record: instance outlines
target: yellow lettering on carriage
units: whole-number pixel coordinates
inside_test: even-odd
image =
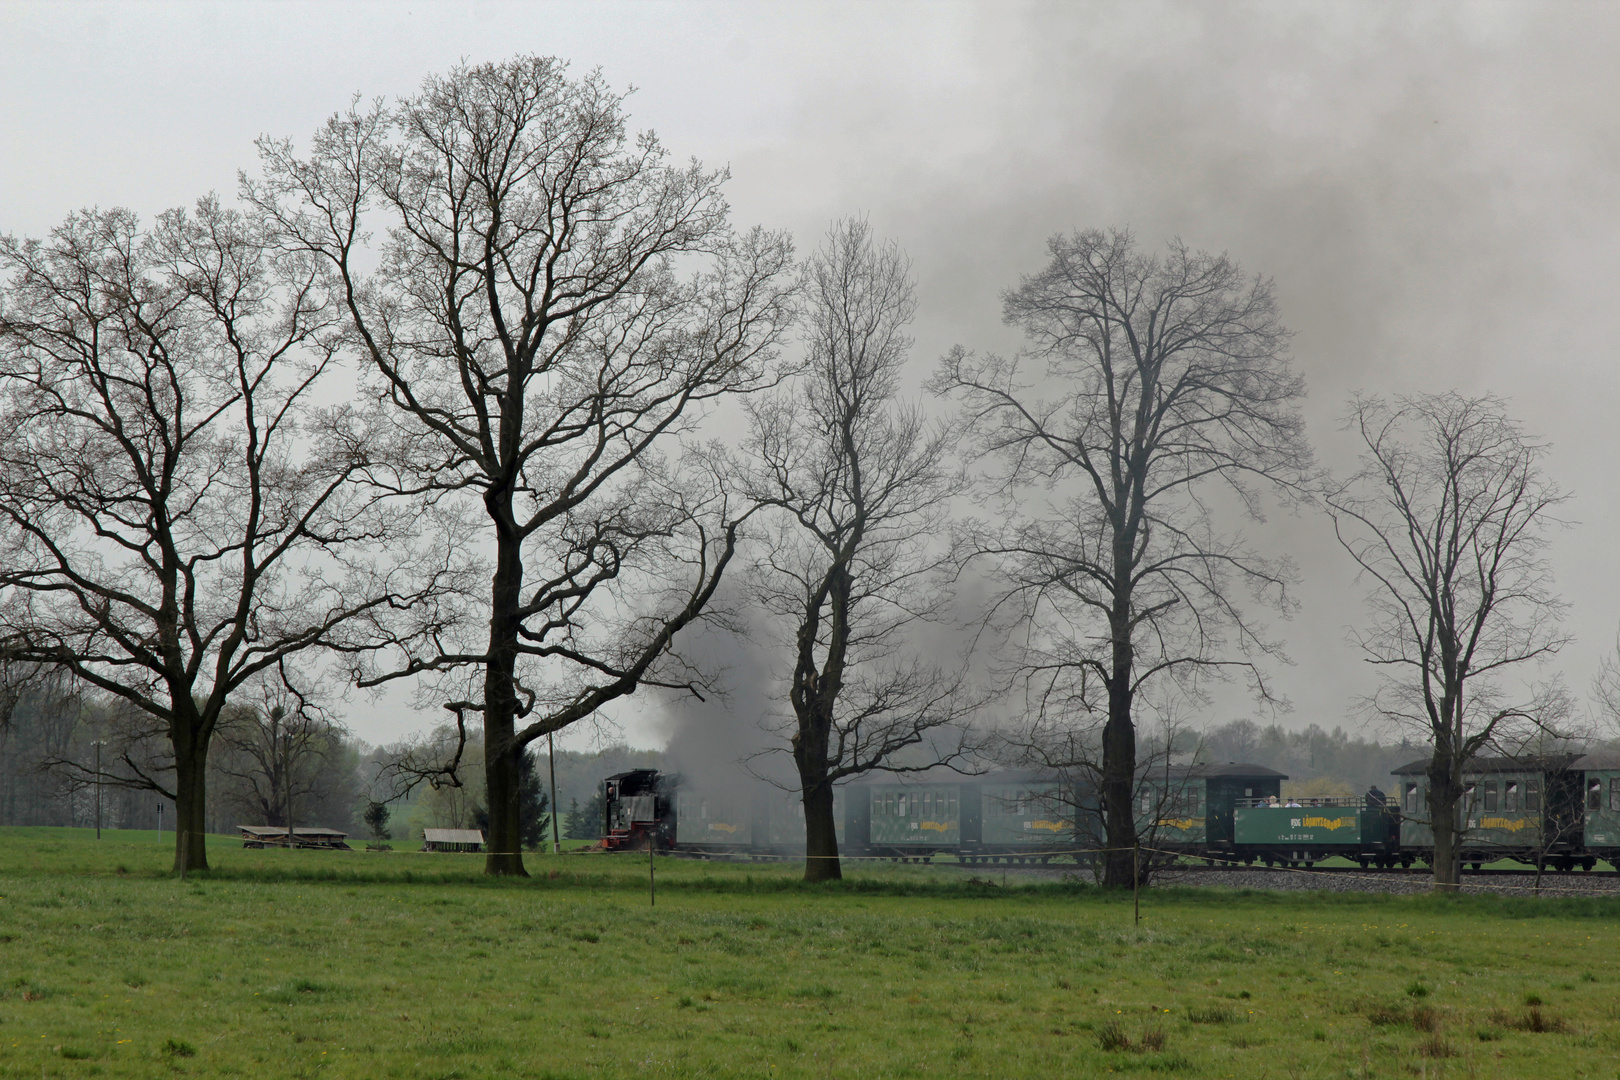
[[[1529,821],[1523,818],[1513,819],[1502,817],[1481,817],[1479,821],[1479,828],[1505,830],[1513,832],[1519,831],[1527,827]]]
[[[1354,827],[1358,821],[1354,815],[1335,818],[1317,817],[1307,816],[1303,818],[1303,826],[1309,828],[1316,828],[1325,829],[1330,831],[1348,827]]]

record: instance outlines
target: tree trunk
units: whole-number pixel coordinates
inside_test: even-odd
[[[498,492],[489,494],[490,512],[496,526],[497,562],[493,583],[490,639],[485,673],[484,718],[486,798],[489,820],[485,874],[509,876],[527,876],[521,853],[521,817],[517,749],[514,744],[517,703],[515,679],[522,577],[520,541],[510,522],[509,506],[500,506]]]
[[[804,880],[808,883],[842,879],[837,837],[832,785],[823,780],[818,783],[806,783],[803,789],[803,799],[806,828],[806,852],[807,856]]]
[[[1105,829],[1104,886],[1132,887],[1137,870],[1133,858],[1133,849],[1138,840],[1133,805],[1136,757],[1135,733],[1131,713],[1132,700],[1131,683],[1132,653],[1128,633],[1116,631],[1112,661],[1112,676],[1109,682],[1109,713],[1103,735],[1102,802]]]
[[[206,742],[199,747],[195,738],[174,738],[176,778],[174,813],[174,830],[175,852],[173,871],[182,877],[191,871],[209,869],[206,854]]]
[[[806,863],[804,881],[813,882],[842,879],[841,867],[835,829],[832,785],[828,781],[828,746],[831,729],[831,717],[822,713],[815,695],[807,695],[807,699],[799,703],[798,730],[792,740],[793,755],[799,776],[806,827]]]
[[[1111,705],[1109,719],[1104,727],[1102,793],[1105,829],[1104,886],[1129,887],[1133,884],[1133,848],[1137,841],[1133,801],[1135,765],[1135,738],[1127,704],[1119,716]]]
[[[1429,783],[1428,802],[1434,844],[1433,883],[1436,890],[1455,891],[1460,883],[1461,834],[1458,828],[1458,810],[1462,795],[1462,785],[1455,775],[1455,765],[1451,753],[1437,747],[1427,771]]]

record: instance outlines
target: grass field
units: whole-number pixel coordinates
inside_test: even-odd
[[[840,887],[803,889],[791,870],[659,860],[657,906],[648,907],[646,858],[590,855],[531,858],[529,881],[485,882],[478,857],[243,850],[225,837],[211,846],[212,873],[183,881],[164,875],[170,853],[149,834],[110,833],[99,844],[84,830],[0,829],[0,1076],[549,1077],[1085,1077],[1113,1071],[1218,1077],[1620,1077],[1620,968],[1615,931],[1620,902],[1163,891],[1144,894],[1142,927],[1132,926],[1130,899],[1075,885],[1010,886],[963,880],[961,871],[913,867],[858,869]]]

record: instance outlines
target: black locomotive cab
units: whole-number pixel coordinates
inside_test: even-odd
[[[613,775],[603,780],[603,803],[604,809],[602,846],[607,850],[645,850],[649,845],[659,849],[669,849],[676,840],[671,794],[679,783],[674,775],[650,769],[637,769]]]

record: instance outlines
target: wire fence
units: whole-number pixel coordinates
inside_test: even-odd
[[[1039,860],[1043,863],[1056,858],[1091,856],[1131,853],[1138,860],[1147,855],[1149,862],[1136,868],[1136,885],[1143,885],[1161,874],[1202,869],[1180,861],[1190,858],[1208,861],[1209,856],[1190,856],[1185,852],[1140,845],[1131,847],[1065,847],[970,856],[965,858]],[[927,862],[938,856],[964,858],[953,852],[859,855],[842,853],[831,855],[683,848],[650,852],[649,857],[693,857],[731,861],[799,863],[822,859],[843,863],[920,861]],[[608,849],[597,845],[560,851],[464,852],[391,849],[372,845],[363,850],[366,854],[384,856],[434,856],[473,855],[486,858],[493,854],[521,857],[538,855],[571,858],[640,855],[645,849]],[[1282,865],[1226,864],[1234,872],[1296,875],[1303,880],[1322,880],[1325,892],[1332,889],[1325,883],[1348,874],[1358,877],[1376,878],[1383,872],[1377,869],[1341,868],[1334,870]],[[1543,895],[1548,894],[1590,895],[1590,889],[1538,882],[1520,886],[1500,882],[1472,883],[1465,879],[1454,885],[1441,886],[1448,891],[1509,892]],[[294,844],[291,850],[335,850],[326,846]],[[197,832],[191,835],[221,839],[221,834]],[[989,865],[959,861],[956,865],[982,866],[988,870]],[[1564,872],[1548,872],[1556,883]],[[287,845],[269,845],[283,850]],[[1474,873],[1490,874],[1494,871],[1485,870]],[[1154,861],[1156,855],[1166,861]]]

